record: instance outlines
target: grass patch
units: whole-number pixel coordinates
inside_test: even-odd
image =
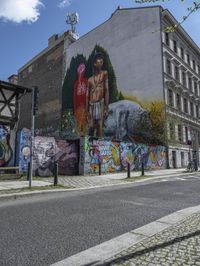
[[[70,187],[59,184],[55,186],[52,184],[53,185],[43,186],[38,186],[37,188],[37,186],[29,188],[29,187],[20,188],[14,189],[4,190],[0,191],[1,196],[3,194],[8,194],[24,192],[41,191],[47,190],[62,189],[69,189],[73,187]]]

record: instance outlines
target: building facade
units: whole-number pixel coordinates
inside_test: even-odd
[[[108,20],[77,40],[71,35],[66,33],[59,38],[55,36],[50,39],[48,47],[19,70],[19,84],[26,86],[38,86],[40,90],[39,110],[36,119],[36,128],[46,128],[50,127],[59,128],[61,122],[62,135],[69,139],[80,139],[81,143],[83,138],[100,139],[101,147],[110,146],[111,154],[118,144],[114,143],[108,144],[102,143],[102,139],[112,141],[141,143],[133,160],[142,160],[142,148],[146,150],[151,162],[155,163],[155,167],[159,166],[159,160],[164,168],[186,167],[189,161],[194,159],[199,163],[200,119],[200,51],[198,47],[180,25],[174,32],[167,33],[165,28],[178,23],[170,12],[159,6],[141,8],[117,9]],[[31,99],[24,99],[24,105],[21,109],[22,120],[20,127],[30,127],[30,115],[25,111]],[[167,152],[166,164],[163,163],[163,146]],[[121,143],[119,153],[123,155],[123,147],[129,146]],[[86,157],[91,155],[91,148],[86,153]],[[159,147],[159,157],[157,153],[155,146]],[[93,146],[99,146],[93,142]]]
[[[169,160],[170,167],[185,167],[191,159],[199,161],[200,126],[200,115],[199,111],[200,105],[200,52],[199,48],[185,31],[182,27],[178,27],[175,31],[170,33],[162,31],[163,56],[164,74],[164,88],[165,92],[166,114],[168,136]],[[177,22],[172,15],[166,10],[162,12],[162,21],[163,29],[171,25],[177,24]]]
[[[41,52],[28,62],[22,67],[18,71],[18,84],[24,86],[32,87],[33,86],[37,86],[39,89],[39,104],[38,111],[36,117],[35,127],[42,130],[48,128],[52,128],[55,130],[59,129],[60,123],[61,101],[62,82],[65,69],[66,57],[64,53],[64,46],[69,45],[75,40],[68,30],[61,35],[55,34],[48,39],[48,47]],[[18,130],[19,130],[25,127],[27,128],[31,128],[31,95],[26,95],[21,102],[20,118]]]

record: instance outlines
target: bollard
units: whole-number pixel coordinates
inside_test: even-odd
[[[99,160],[99,175],[101,175],[101,162]]]
[[[127,166],[127,178],[130,178],[130,163],[128,161]]]
[[[27,173],[27,182],[29,180],[30,176],[30,162],[28,162]]]
[[[54,166],[54,185],[55,187],[58,183],[58,163],[55,163]]]
[[[142,162],[141,169],[141,176],[144,176],[144,162]]]

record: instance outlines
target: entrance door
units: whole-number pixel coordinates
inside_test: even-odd
[[[176,161],[176,151],[172,151],[172,164],[173,168],[176,168],[177,167],[176,164],[177,166]]]

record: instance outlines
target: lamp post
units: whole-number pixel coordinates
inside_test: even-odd
[[[33,146],[34,138],[35,122],[35,118],[36,112],[38,109],[38,102],[39,92],[38,87],[33,87],[32,90],[32,125],[31,134],[32,132],[31,141],[31,152],[30,161],[30,165],[29,172],[30,170],[29,179],[29,188],[31,188],[32,184],[33,161]]]

